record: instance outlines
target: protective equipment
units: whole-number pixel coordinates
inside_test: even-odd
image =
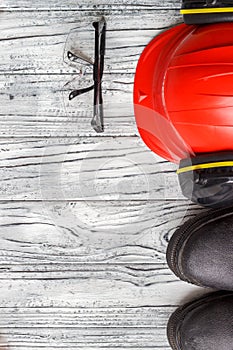
[[[233,203],[233,23],[227,22],[204,25],[190,25],[182,24],[165,31],[150,42],[143,52],[139,60],[136,72],[134,90],[134,104],[136,121],[140,135],[149,148],[162,157],[176,163],[180,163],[178,174],[183,194],[194,201],[204,206],[219,207]],[[186,6],[189,1],[183,1]]]
[[[187,24],[200,24],[215,23],[231,21],[233,20],[233,5],[232,0],[183,0],[181,12],[184,18],[184,22]]]
[[[177,277],[184,281],[191,283],[198,286],[222,290],[233,290],[232,258],[233,242],[233,205],[231,207],[205,211],[198,214],[184,222],[181,226],[176,229],[169,242],[166,254],[167,262],[169,267]]]
[[[205,349],[212,350],[228,350],[232,349],[233,336],[232,327],[233,303],[233,292],[222,291],[209,294],[182,306],[176,310],[170,318],[167,329],[167,336],[172,350],[201,350]]]

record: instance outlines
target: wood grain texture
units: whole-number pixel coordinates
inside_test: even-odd
[[[33,307],[37,306],[42,307],[76,307],[80,308],[97,307],[143,307],[148,305],[155,306],[163,306],[170,305],[177,306],[203,294],[204,289],[176,280],[171,281],[172,277],[168,278],[166,282],[159,282],[145,286],[136,286],[120,278],[113,280],[109,277],[106,270],[105,277],[97,277],[87,274],[82,277],[66,278],[64,273],[62,277],[58,278],[37,278],[17,279],[11,278],[1,280],[0,287],[1,298],[0,296],[1,305],[7,307]]]
[[[175,309],[171,307],[160,308],[162,307],[126,308],[69,308],[38,308],[0,308],[0,325],[1,329],[0,346],[9,345],[11,350],[18,349],[20,345],[25,349],[39,349],[44,348],[49,349],[60,348],[77,349],[77,347],[83,349],[91,348],[96,349],[107,348],[111,349],[116,348],[116,344],[122,348],[133,348],[137,349],[144,348],[169,348],[165,338],[165,330],[168,316]]]
[[[1,150],[0,155],[0,199],[13,200],[17,199],[36,200],[78,200],[82,199],[89,200],[153,200],[157,199],[162,200],[174,199],[179,200],[184,198],[181,191],[175,171],[177,166],[165,161],[147,149],[141,139],[128,137],[120,138],[83,137],[74,139],[49,138],[45,139],[3,139],[0,143]]]
[[[72,85],[65,86],[72,78],[68,75],[5,75],[0,77],[0,84],[2,87],[0,97],[1,110],[0,111],[0,136],[17,137],[24,137],[28,136],[39,137],[61,137],[96,136],[96,133],[91,126],[91,120],[93,116],[92,96],[92,92],[81,96],[70,102],[68,98]],[[133,76],[130,74],[114,75],[107,75],[103,84],[104,92],[104,101],[105,131],[103,136],[134,136],[138,134],[134,116],[133,101]],[[78,85],[74,82],[72,87],[77,89]]]
[[[187,220],[203,210],[193,205],[189,207],[185,201],[178,203],[174,201],[163,202],[145,201],[87,201],[68,202],[60,201],[36,201],[28,202],[22,201],[8,202],[2,201],[0,205],[0,212],[1,220],[0,225],[1,259],[0,264],[7,265],[14,264],[17,271],[17,265],[26,265],[23,269],[37,273],[37,265],[54,264],[52,269],[58,267],[58,274],[69,267],[71,274],[75,274],[75,266],[83,265],[84,271],[88,264],[124,264],[142,264],[155,265],[153,269],[161,269],[161,274],[167,273],[165,255],[167,244],[174,231],[182,222]],[[126,275],[140,285],[140,268],[131,275],[125,270]],[[145,269],[145,277],[151,278],[156,281],[156,274],[153,270],[150,276],[150,270]],[[33,264],[33,268],[28,267]],[[55,270],[53,274],[57,275]]]
[[[65,11],[70,9],[82,11],[84,9],[92,10],[97,11],[101,11],[110,9],[111,11],[116,10],[121,10],[122,14],[127,8],[136,10],[134,11],[139,11],[144,8],[149,8],[153,9],[162,8],[168,9],[173,8],[180,8],[180,1],[176,0],[144,0],[138,1],[121,0],[120,2],[117,0],[113,0],[109,1],[105,0],[82,0],[78,2],[74,0],[68,0],[65,2],[61,0],[52,0],[48,2],[44,0],[19,0],[15,1],[7,0],[2,0],[0,8],[10,10],[33,10],[37,9],[44,10],[52,10],[54,11],[61,10]]]
[[[117,348],[126,349],[170,349],[166,340],[166,326],[168,318],[175,308],[171,307],[118,308],[65,308],[36,308],[0,308],[0,324],[1,328],[0,345],[2,350],[9,349],[13,350],[18,349],[61,349],[108,349],[112,350]]]
[[[96,11],[92,13],[83,11],[29,12],[0,12],[0,103],[1,107],[0,116],[0,136],[16,137],[31,136],[70,136],[95,135],[95,131],[91,128],[90,123],[93,113],[92,103],[93,99],[92,92],[81,96],[72,101],[68,101],[68,96],[72,89],[92,84],[91,77],[91,68],[85,68],[85,74],[80,76],[83,66],[76,64],[69,64],[65,58],[68,49],[74,51],[80,48],[93,56],[94,39],[91,22],[101,17]],[[133,89],[134,75],[140,54],[149,41],[163,30],[179,21],[180,17],[177,11],[171,10],[144,9],[139,11],[131,10],[118,13],[113,11],[105,14],[107,22],[107,45],[103,86],[105,118],[105,136],[112,136],[137,135],[137,130],[135,123],[133,103]]]
[[[6,74],[27,74],[31,73],[50,74],[54,73],[59,74],[66,73],[73,74],[79,72],[79,65],[68,65],[68,61],[64,60],[64,49],[72,43],[72,49],[76,50],[80,48],[87,53],[93,56],[94,50],[94,33],[92,22],[101,18],[102,13],[95,11],[91,13],[79,11],[57,12],[0,12],[0,72]],[[134,74],[138,59],[143,49],[153,37],[166,28],[175,24],[181,20],[181,17],[177,11],[173,10],[155,10],[149,11],[147,10],[119,12],[109,11],[105,16],[107,23],[105,67],[105,74],[112,73],[130,73]]]
[[[193,216],[200,209],[193,206],[185,213],[186,205],[181,203],[179,207],[172,201],[162,207],[160,203],[151,203],[143,215],[139,215],[136,209],[144,204],[140,201],[135,203],[107,202],[102,203],[101,218],[99,203],[88,203],[88,207],[84,208],[82,202],[10,202],[0,202],[1,223],[0,228],[0,251],[1,255],[0,268],[0,307],[107,307],[136,307],[172,305],[176,306],[193,297],[202,294],[203,290],[180,281],[168,270],[165,259],[165,254],[167,243],[173,231],[183,220]],[[96,207],[96,214],[92,216],[92,223],[88,219]]]
[[[175,171],[176,167],[152,154],[139,139],[135,123],[132,103],[134,74],[139,56],[150,40],[166,28],[182,20],[179,13],[180,1],[162,0],[121,1],[91,0],[50,0],[3,0],[0,5],[0,240],[0,350],[104,349],[169,350],[166,335],[166,324],[171,313],[179,305],[207,291],[179,281],[168,269],[165,257],[167,244],[174,231],[183,221],[196,215],[201,209],[185,201],[180,192]],[[103,83],[106,132],[101,138],[89,127],[92,114],[92,96],[87,94],[80,99],[68,102],[68,92],[84,83],[80,76],[89,82],[92,74],[91,69],[67,64],[66,49],[84,48],[92,56],[93,44],[91,23],[104,15],[108,23],[106,61]]]
[[[96,207],[100,210],[99,203],[88,203],[88,208],[83,207],[83,202],[11,202],[0,202],[0,213],[1,217],[0,234],[1,259],[0,266],[0,306],[5,307],[105,307],[136,307],[172,305],[176,306],[191,298],[202,294],[203,290],[180,281],[170,272],[166,265],[165,254],[167,243],[173,231],[183,220],[193,216],[200,208],[192,207],[185,213],[186,205],[181,203],[179,207],[173,202],[169,202],[162,208],[161,203],[151,203],[143,215],[139,215],[136,208],[143,205],[142,201],[133,203],[103,202],[101,212],[104,217],[96,210],[96,216],[92,215],[92,223],[88,219]]]

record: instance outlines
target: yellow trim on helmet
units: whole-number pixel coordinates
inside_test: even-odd
[[[220,13],[233,12],[233,7],[226,7],[224,8],[209,8],[191,9],[182,9],[181,8],[180,13],[184,15],[189,14],[197,14],[214,13]]]
[[[202,164],[195,165],[189,166],[182,168],[181,168],[177,170],[177,174],[183,173],[191,171],[200,169],[204,169],[220,167],[224,167],[231,166],[233,167],[233,161],[227,161],[223,162],[218,162]]]

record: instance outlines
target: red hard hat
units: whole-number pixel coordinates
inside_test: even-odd
[[[176,162],[189,155],[229,150],[233,150],[233,23],[221,23],[201,26],[179,25],[163,33],[154,39],[145,49],[140,58],[136,72],[134,94],[135,115],[139,131],[144,141],[154,152],[171,161]]]
[[[218,23],[199,26],[182,24],[167,31],[158,36],[146,47],[141,56],[136,71],[134,91],[134,102],[136,121],[141,137],[151,150],[166,159],[176,163],[180,163],[179,178],[183,194],[194,201],[205,206],[223,206],[233,203],[233,22],[227,23]]]

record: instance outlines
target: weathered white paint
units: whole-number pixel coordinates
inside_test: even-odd
[[[200,212],[200,208],[193,205],[187,210],[187,203],[183,201],[176,202],[172,201],[116,201],[22,201],[10,202],[4,201],[0,202],[0,230],[1,264],[7,264],[11,263],[29,265],[41,264],[58,263],[61,270],[64,263],[67,267],[70,262],[78,265],[85,264],[144,264],[155,265],[155,270],[158,266],[163,272],[166,267],[165,255],[167,243],[176,228],[183,222]]]
[[[166,337],[166,324],[170,314],[177,306],[203,293],[202,289],[180,282],[167,268],[165,257],[167,243],[175,229],[185,220],[199,212],[200,208],[189,205],[180,192],[175,171],[177,167],[150,153],[139,138],[134,119],[132,98],[134,74],[138,58],[145,45],[158,33],[181,20],[179,13],[180,1],[162,0],[120,1],[62,0],[3,0],[0,5],[0,115],[0,344],[1,350],[104,349],[169,349]],[[104,80],[105,119],[106,129],[104,135],[96,135],[90,126],[92,97],[87,95],[68,103],[67,95],[76,82],[68,84],[79,70],[63,61],[63,54],[67,37],[92,46],[89,29],[81,34],[74,28],[88,24],[104,14],[108,23],[106,61]]]
[[[0,12],[0,106],[0,136],[71,136],[95,134],[90,125],[93,110],[92,105],[92,92],[81,96],[70,102],[68,100],[69,92],[79,86],[80,82],[77,80],[70,84],[74,77],[78,78],[81,66],[77,64],[70,65],[65,58],[68,49],[76,50],[80,45],[92,55],[94,45],[93,38],[92,21],[100,18],[100,13],[84,11],[34,12],[16,12]],[[103,79],[104,105],[106,130],[104,135],[135,135],[137,132],[134,119],[133,100],[133,87],[134,75],[138,59],[145,45],[160,32],[180,20],[179,12],[172,10],[159,10],[155,8],[136,11],[132,9],[124,13],[116,11],[111,11],[105,15],[107,23],[107,44],[105,64],[105,73]],[[91,70],[87,70],[87,76],[91,77]]]
[[[31,73],[56,74],[68,73],[73,74],[76,66],[70,66],[63,61],[63,53],[65,48],[73,38],[76,49],[81,46],[90,52],[93,48],[93,32],[92,22],[101,18],[101,12],[78,11],[52,12],[35,12],[0,12],[0,38],[1,42],[0,63],[0,72],[14,74]],[[134,73],[138,58],[145,45],[159,33],[166,28],[175,24],[181,21],[181,17],[177,10],[162,10],[154,9],[152,10],[141,10],[136,13],[134,9],[125,13],[114,11],[104,15],[107,23],[105,69],[105,74],[120,73]]]
[[[82,0],[78,2],[74,0],[68,0],[65,2],[61,0],[53,0],[49,1],[43,0],[19,0],[15,1],[7,0],[2,0],[0,8],[9,10],[20,10],[18,11],[27,10],[51,10],[56,11],[61,9],[65,11],[72,9],[80,12],[84,10],[95,11],[101,11],[108,10],[112,12],[116,10],[122,12],[122,15],[124,15],[124,11],[128,9],[133,9],[136,13],[142,9],[146,8],[153,9],[163,8],[167,9],[174,8],[180,9],[180,0],[162,0],[158,1],[150,0],[138,0],[134,2],[127,0],[110,0],[112,1],[104,0]]]
[[[147,149],[141,140],[137,137],[112,138],[95,136],[97,137],[82,137],[78,139],[63,139],[59,138],[45,139],[5,139],[1,141],[0,166],[0,199],[20,199],[53,200],[57,199],[68,200],[77,200],[81,199],[90,200],[131,200],[135,199],[148,200],[164,200],[173,199],[178,200],[183,198],[175,171],[177,166],[165,161]]]

